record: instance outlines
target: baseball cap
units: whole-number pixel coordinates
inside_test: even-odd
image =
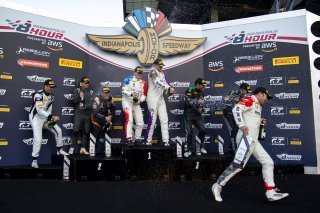
[[[85,83],[89,83],[90,81],[88,77],[82,77],[81,80],[81,82]]]
[[[202,78],[198,78],[197,80],[196,78],[195,85],[199,84],[205,86],[206,88],[207,84],[206,80],[205,80]]]
[[[44,84],[44,85],[48,85],[52,88],[57,87],[54,82],[53,80],[49,79],[45,81]]]
[[[165,65],[161,59],[156,59],[153,63],[153,64],[158,65],[162,67],[165,66]]]
[[[247,83],[244,83],[240,84],[239,88],[242,89],[244,89],[248,91],[248,92],[252,92],[250,85]]]
[[[104,92],[110,92],[110,89],[107,87],[103,87],[102,90]]]
[[[138,66],[135,68],[135,72],[139,73],[143,73],[143,71],[144,71],[142,67]]]
[[[259,87],[255,89],[253,93],[253,94],[257,94],[261,92],[261,93],[265,93],[267,95],[267,99],[270,100],[273,98],[270,94],[269,92],[266,88],[262,87]]]

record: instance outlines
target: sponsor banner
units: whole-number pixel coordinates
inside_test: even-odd
[[[64,97],[68,100],[72,100],[73,96],[73,94],[64,94]]]
[[[0,140],[0,146],[8,146],[9,142],[8,144],[8,141],[4,140]]]
[[[275,98],[276,97],[279,99],[298,99],[300,94],[298,93],[286,93],[285,92],[281,93],[275,94]]]
[[[238,66],[234,68],[235,72],[239,73],[248,72],[258,72],[263,71],[263,65],[253,65],[251,66]]]
[[[30,121],[20,121],[19,126],[19,130],[32,130],[32,127]]]
[[[30,48],[20,47],[19,45],[17,52],[16,50],[16,54],[21,55],[19,54],[24,54],[28,53],[38,56],[50,57],[50,53],[51,54],[49,51],[39,50],[34,49]]]
[[[24,98],[32,98],[32,97],[35,92],[35,90],[33,89],[22,89],[21,92],[21,97]]]
[[[293,57],[289,57],[273,58],[272,60],[273,66],[279,66],[288,65],[292,65],[299,64],[299,56],[291,56]]]
[[[62,115],[74,115],[74,108],[72,107],[62,107]]]
[[[289,112],[289,114],[296,114],[294,115],[298,114],[301,114],[301,111],[298,109],[290,109]]]
[[[4,48],[0,47],[0,60],[4,59]]]
[[[62,126],[66,129],[73,129],[73,123],[66,123],[62,124]]]
[[[171,113],[174,115],[183,115],[184,114],[184,110],[180,109],[172,109],[174,110],[170,110],[170,114]]]
[[[301,146],[302,145],[302,141],[300,140],[291,140],[290,142],[290,146],[291,145]]]
[[[223,61],[210,61],[208,64],[208,70],[212,72],[218,72],[223,70],[224,68],[224,66]]]
[[[173,87],[179,87],[188,88],[190,86],[190,82],[180,82],[176,81],[169,84]]]
[[[286,110],[284,106],[274,106],[270,108],[270,114],[273,115],[277,115],[275,116],[279,115],[283,115],[287,114],[285,112]]]
[[[63,136],[62,139],[63,145],[66,145],[67,146],[71,144],[71,137],[67,136]]]
[[[250,86],[254,86],[257,85],[257,80],[238,80],[240,81],[236,81],[235,84],[239,86],[243,83],[246,83],[250,85]]]
[[[169,130],[179,130],[180,128],[180,124],[182,123],[178,122],[169,122],[168,126],[169,128]]]
[[[83,63],[82,61],[67,59],[63,58],[59,58],[59,66],[66,67],[81,69],[82,69],[82,63]]]
[[[283,81],[283,77],[270,77],[270,85],[273,86],[280,86],[284,85]]]
[[[76,79],[74,78],[68,78],[64,77],[63,84],[65,86],[70,86],[75,87],[76,85]]]
[[[281,154],[277,154],[276,156],[281,160],[292,161],[301,161],[302,157],[302,155],[292,155],[285,153]]]
[[[276,124],[276,128],[277,127],[280,129],[289,130],[293,130],[300,129],[301,125],[302,124],[293,124],[283,123],[279,123],[281,124]]]
[[[28,80],[32,81],[33,82],[39,82],[43,83],[47,80],[52,78],[46,77],[41,77],[37,75],[33,75],[31,76],[26,76]]]
[[[10,112],[10,108],[8,107],[1,107],[0,105],[0,112]]]
[[[222,83],[218,83],[214,84],[215,89],[216,88],[220,88],[224,87],[224,84]]]
[[[6,89],[0,89],[0,95],[5,95],[6,91]]]
[[[28,138],[26,139],[21,140],[24,142],[22,143],[25,143],[27,145],[33,145],[34,141],[34,138]],[[48,143],[48,139],[42,139],[42,143],[40,144],[44,144],[43,145]]]
[[[3,128],[4,124],[3,122],[0,122],[0,128]]]
[[[114,125],[113,128],[115,130],[122,130],[123,128],[123,126],[119,125]]]
[[[26,66],[41,68],[48,69],[49,67],[49,62],[37,61],[33,60],[29,60],[20,58],[20,59],[17,60],[17,63],[21,66],[23,67]]]
[[[106,82],[101,82],[100,85],[102,85],[104,87],[113,87],[117,88],[121,87],[122,83],[120,82],[116,82],[104,81]]]
[[[263,59],[263,55],[250,55],[248,56],[234,56],[233,63],[235,63],[243,61],[254,61],[261,60]]]
[[[214,115],[223,115],[223,111],[216,111],[215,110]]]
[[[168,102],[175,102],[176,103],[181,101],[182,99],[182,95],[180,94],[174,94],[168,97]]]
[[[206,129],[222,129],[223,125],[224,124],[212,123],[205,123],[204,125]]]
[[[289,79],[288,82],[288,84],[299,84],[300,83],[299,79]]]

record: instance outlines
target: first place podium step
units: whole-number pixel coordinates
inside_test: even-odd
[[[76,181],[87,180],[97,181],[98,180],[126,180],[126,160],[121,157],[106,157],[103,155],[96,155],[94,158],[87,155],[76,154],[66,157],[68,159],[64,159],[64,172],[63,170],[65,180],[72,180]]]

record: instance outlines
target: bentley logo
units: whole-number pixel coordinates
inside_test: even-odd
[[[144,65],[150,65],[157,59],[159,54],[166,56],[171,55],[175,55],[181,53],[185,53],[193,51],[196,48],[201,45],[206,41],[206,37],[202,38],[184,38],[168,36],[164,36],[172,32],[172,29],[167,19],[163,13],[152,8],[146,7],[143,9],[137,9],[132,11],[125,19],[126,23],[122,28],[131,35],[100,35],[86,34],[88,40],[96,44],[100,48],[107,51],[114,51],[118,53],[137,55],[140,63]]]

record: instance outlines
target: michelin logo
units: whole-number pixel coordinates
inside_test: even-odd
[[[274,95],[279,99],[295,99],[299,98],[299,93],[279,93]]]
[[[291,155],[284,153],[283,154],[279,154],[275,155],[280,159],[282,160],[295,161],[300,161],[302,159],[302,155]]]
[[[63,127],[66,129],[73,129],[73,123],[67,123],[63,124]]]
[[[68,100],[72,100],[73,96],[73,94],[64,94],[64,97]]]
[[[34,143],[34,138],[29,138],[27,139],[23,139],[23,142],[28,145],[33,145]],[[48,140],[49,139],[42,139],[42,144],[47,144]]]
[[[99,84],[105,87],[121,87],[121,82],[113,82],[108,81],[104,82],[102,82]]]
[[[45,77],[40,77],[36,75],[32,75],[34,76],[27,76],[27,79],[33,82],[42,82],[42,83],[51,78]]]
[[[300,129],[301,124],[294,124],[280,123],[281,124],[276,124],[276,126],[280,129],[290,129],[288,130],[293,129]]]
[[[175,81],[177,82],[173,82],[169,84],[173,87],[184,87],[188,88],[190,86],[190,82],[181,82]]]
[[[215,96],[207,95],[209,96],[205,96],[204,99],[206,101],[210,101],[208,102],[213,101],[222,101],[223,97],[224,96]]]
[[[209,123],[205,123],[204,125],[206,129],[222,129],[223,125],[224,124],[219,124]]]
[[[238,80],[240,81],[236,81],[235,84],[237,84],[239,87],[242,83],[246,83],[252,86],[255,86],[257,84],[257,80]]]
[[[176,109],[172,110],[170,110],[171,113],[175,115],[183,115],[184,114],[184,110]]]

